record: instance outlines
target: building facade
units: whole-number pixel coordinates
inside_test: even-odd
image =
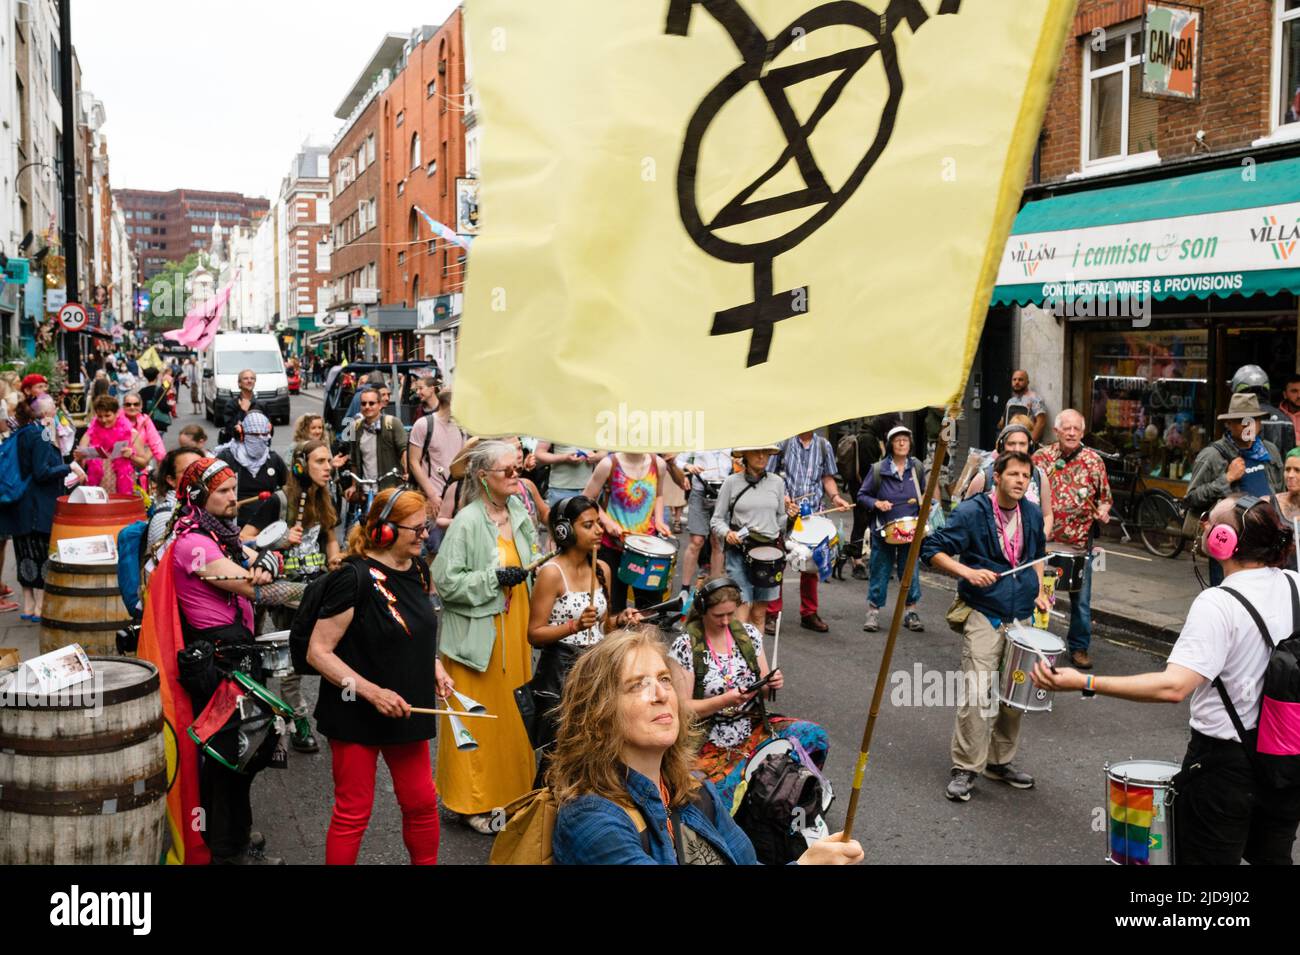
[[[1082,0],[1063,55],[1023,206],[1006,248],[967,402],[979,408],[976,430],[988,447],[1012,367],[1025,367],[1053,414],[1066,405],[1082,410],[1096,446],[1134,457],[1145,482],[1182,496],[1197,452],[1219,436],[1231,375],[1243,364],[1259,364],[1270,376],[1274,402],[1296,366],[1300,280],[1300,0],[1204,0],[1196,9],[1130,0]]]
[[[318,320],[323,317],[329,295],[330,249],[330,146],[306,145],[295,157],[288,173],[282,181],[277,208],[282,211],[279,245],[278,273],[279,277],[278,326],[288,350],[300,355],[303,337],[316,331]]]
[[[207,249],[215,225],[227,236],[235,226],[251,227],[270,209],[270,201],[264,198],[250,198],[239,193],[181,189],[163,192],[121,188],[114,193],[125,217],[129,236],[144,279],[152,278],[168,262],[180,262],[190,253]]]

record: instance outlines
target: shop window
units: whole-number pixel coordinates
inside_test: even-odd
[[[1083,149],[1084,165],[1127,159],[1155,153],[1157,149],[1157,99],[1141,97],[1142,37],[1139,20],[1108,31],[1101,49],[1095,49],[1091,38],[1084,42],[1084,76]]]
[[[1276,116],[1278,125],[1300,123],[1300,0],[1276,0],[1276,13],[1277,71],[1276,76],[1278,108]]]
[[[1140,454],[1144,476],[1186,483],[1190,480],[1193,463],[1198,453],[1216,438],[1215,422],[1212,418],[1212,391],[1208,383],[1208,332],[1204,330],[1099,332],[1087,335],[1090,392],[1089,442],[1108,452]]]

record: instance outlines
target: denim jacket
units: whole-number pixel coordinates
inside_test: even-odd
[[[582,796],[560,807],[556,821],[552,846],[554,862],[561,865],[676,865],[677,858],[666,831],[667,815],[656,785],[640,773],[627,768],[626,784],[628,796],[647,822],[651,852],[645,852],[640,834],[624,807],[597,795]],[[680,810],[680,819],[733,865],[758,865],[752,844],[724,807],[712,785],[704,782],[713,804],[714,824],[692,803]]]
[[[448,657],[479,672],[486,672],[496,637],[495,616],[505,610],[504,596],[496,577],[496,570],[500,565],[496,526],[488,516],[482,498],[463,506],[448,529],[431,568],[431,573],[443,606],[439,651]],[[526,566],[540,555],[536,533],[532,520],[517,496],[511,495],[507,500],[513,539],[522,565]]]
[[[993,511],[992,494],[981,494],[962,503],[950,514],[945,528],[924,538],[921,547],[921,558],[928,567],[935,554],[941,552],[957,558],[967,567],[990,570],[1000,573],[1011,568],[1003,552]],[[990,587],[977,589],[962,579],[958,584],[958,595],[971,607],[993,620],[1004,622],[1026,618],[1031,615],[1039,589],[1037,568],[1027,568],[1021,572],[1002,577]],[[1024,546],[1019,560],[1022,565],[1043,557],[1046,551],[1043,520],[1040,508],[1026,500],[1021,500]]]

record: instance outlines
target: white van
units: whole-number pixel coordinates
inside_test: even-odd
[[[256,397],[275,424],[290,423],[290,401],[286,371],[276,335],[224,332],[218,334],[203,355],[203,389],[205,418],[219,427],[223,426],[226,407],[239,393],[238,377],[241,370],[250,369],[257,374]]]

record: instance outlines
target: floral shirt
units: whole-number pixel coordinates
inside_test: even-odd
[[[703,682],[706,697],[718,696],[735,687],[746,687],[758,681],[759,675],[752,672],[739,649],[733,646],[730,653],[723,653],[716,657],[710,653],[705,654],[706,671]],[[753,731],[753,721],[748,715],[729,718],[718,713],[708,719],[708,739],[718,748],[727,749],[739,746],[748,740]],[[693,684],[694,680],[693,658],[691,640],[689,634],[682,634],[671,644],[670,655],[683,669]],[[745,630],[753,646],[756,659],[763,652],[761,631],[745,622]]]
[[[1053,531],[1051,540],[1078,549],[1086,549],[1096,506],[1110,503],[1112,498],[1105,466],[1101,457],[1093,450],[1083,447],[1068,461],[1063,457],[1059,444],[1043,447],[1033,456],[1034,463],[1044,469],[1050,480],[1053,517]]]

